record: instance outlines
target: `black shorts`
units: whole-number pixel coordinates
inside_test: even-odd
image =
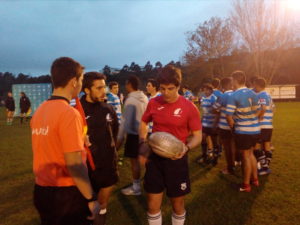
[[[166,188],[166,193],[168,197],[178,197],[183,196],[191,192],[190,184],[188,163],[188,159],[186,155],[181,159],[177,160],[173,160],[164,158],[158,156],[153,153],[150,157],[148,162],[146,164],[146,170],[144,180],[144,188],[146,192],[151,193],[162,193]]]
[[[35,184],[34,191],[34,204],[40,216],[41,221],[41,225],[65,225],[69,224],[76,225],[88,225],[92,222],[85,218],[90,214],[87,201],[79,191],[76,186],[64,187],[43,187]]]
[[[203,127],[202,130],[202,132],[209,136],[212,136],[217,135],[217,129],[215,128]]]
[[[10,112],[14,112],[15,110],[15,108],[11,107],[7,108],[6,109]]]
[[[254,147],[257,142],[259,138],[259,134],[257,135],[240,134],[236,134],[234,135],[236,147],[239,150],[248,150],[253,147]]]
[[[260,140],[258,141],[263,142],[270,142],[272,137],[272,133],[273,129],[261,129]]]
[[[29,109],[20,109],[21,114],[27,113]]]
[[[139,136],[137,135],[131,134],[127,134],[126,143],[125,142],[124,152],[124,156],[127,157],[132,158],[136,158],[138,157],[139,147]]]
[[[221,139],[229,139],[233,138],[233,135],[231,130],[219,129],[219,135]]]
[[[95,171],[91,171],[89,175],[93,189],[97,194],[101,188],[104,188],[109,187],[117,183],[119,179],[119,177],[117,169],[111,168],[107,169],[105,168],[101,169],[96,169]]]

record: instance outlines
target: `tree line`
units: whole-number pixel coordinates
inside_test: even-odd
[[[172,61],[168,63],[182,69],[183,77],[183,83],[190,87],[192,91],[197,92],[203,83],[205,83],[216,77],[221,78],[229,75],[235,70],[241,70],[245,71],[248,77],[255,76],[261,76],[265,78],[268,84],[300,84],[300,71],[298,65],[300,61],[300,41],[297,26],[287,12],[283,10],[278,1],[274,0],[232,0],[232,7],[231,12],[228,18],[223,18],[213,17],[208,20],[201,23],[194,30],[186,32],[187,48],[181,60],[176,62]],[[140,78],[144,85],[149,78],[155,78],[160,70],[164,65],[159,61],[153,64],[149,61],[143,66],[139,65],[134,62],[130,64],[126,64],[121,68],[117,69],[106,65],[99,71],[104,73],[107,77],[107,81],[117,81],[123,91],[125,82],[129,75],[134,74]],[[11,89],[12,84],[27,83],[49,83],[51,80],[49,75],[44,75],[37,77],[32,77],[21,73],[17,75],[8,72],[0,73],[0,96],[2,96]]]

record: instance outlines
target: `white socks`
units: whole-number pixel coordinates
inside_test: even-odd
[[[183,213],[185,214],[179,215],[178,215],[173,212],[172,217],[172,225],[184,225],[186,214],[186,212]]]
[[[140,181],[138,178],[137,180],[133,180],[133,189],[136,190],[140,190],[141,189],[140,185]]]
[[[159,213],[155,214],[151,214],[147,213],[148,224],[151,225],[162,225],[162,221],[161,210]]]

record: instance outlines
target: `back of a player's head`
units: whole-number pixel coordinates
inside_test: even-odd
[[[51,68],[51,77],[54,88],[62,87],[62,88],[66,86],[70,80],[74,78],[79,79],[84,70],[84,67],[79,63],[71,58],[67,57],[60,57],[53,62]]]
[[[147,82],[148,83],[146,84],[151,83],[152,86],[155,87],[156,91],[160,88],[159,87],[157,80],[150,78],[152,79],[148,79]]]
[[[245,72],[241,71],[236,71],[231,74],[231,75],[233,79],[234,80],[240,85],[244,85],[246,81],[246,77]]]
[[[134,90],[138,90],[140,82],[139,78],[135,75],[130,75],[126,81],[127,84],[130,84],[132,89]]]
[[[109,86],[110,91],[113,87],[114,86],[116,86],[117,85],[118,87],[118,83],[115,81],[111,81],[108,86]]]
[[[97,72],[88,72],[84,74],[82,88],[83,92],[85,89],[89,89],[90,90],[93,85],[94,81],[97,80],[105,80],[106,78],[104,74]]]
[[[255,81],[261,77],[259,76],[251,76],[249,80],[250,84],[250,85],[254,85]]]
[[[213,88],[219,88],[220,84],[220,79],[219,78],[215,78],[213,79],[211,85],[212,83]]]
[[[212,84],[208,83],[204,83],[206,84],[203,84],[202,89],[206,89],[212,91],[213,91],[213,87]]]
[[[263,89],[266,87],[266,80],[263,78],[258,78],[254,81],[254,85],[259,87]]]
[[[230,77],[226,77],[222,79],[220,83],[221,83],[221,87],[224,89],[226,89],[231,88],[232,84],[232,78]]]
[[[187,89],[188,90],[189,89],[188,85],[185,84],[183,85],[182,86],[183,89]]]
[[[159,84],[173,84],[177,87],[179,87],[181,83],[182,77],[181,71],[180,69],[175,67],[171,65],[167,65],[162,69],[158,75],[158,76],[157,80]]]

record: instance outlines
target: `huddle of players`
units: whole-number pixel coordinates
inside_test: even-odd
[[[148,213],[148,221],[150,225],[162,225],[161,206],[163,195],[165,189],[173,207],[172,225],[183,225],[185,220],[184,195],[190,192],[190,185],[186,152],[201,143],[201,131],[200,114],[197,108],[191,103],[178,94],[181,81],[181,70],[168,66],[163,69],[159,76],[161,95],[150,100],[138,89],[138,78],[134,76],[128,78],[125,86],[128,93],[119,125],[118,115],[111,105],[104,102],[105,92],[105,78],[101,73],[95,72],[84,73],[84,67],[74,60],[67,57],[62,57],[55,60],[51,67],[51,76],[54,89],[51,98],[40,105],[31,119],[33,159],[33,168],[35,176],[34,203],[39,213],[42,225],[60,225],[64,224],[81,225],[104,225],[107,205],[114,184],[118,181],[117,158],[116,151],[121,145],[126,135],[125,154],[131,161],[133,180],[133,184],[121,191],[124,195],[141,195],[140,180],[140,173],[139,148],[145,141],[149,132],[147,124],[153,121],[152,132],[165,131],[173,134],[184,143],[184,152],[171,159],[162,158],[153,154],[144,159],[146,170],[144,181],[144,187],[147,193]],[[82,88],[86,94],[79,99],[77,97]],[[75,108],[71,106],[70,101],[76,97],[76,104]],[[152,97],[158,93],[151,92]],[[191,139],[186,139],[191,133]],[[152,87],[154,83],[148,82]],[[151,87],[146,88],[150,91]]]
[[[240,191],[250,192],[251,188],[250,184],[257,186],[259,185],[257,175],[257,170],[259,175],[265,175],[270,173],[269,165],[272,158],[271,146],[273,110],[274,107],[271,96],[265,90],[266,82],[263,78],[257,77],[252,80],[252,89],[246,88],[246,77],[243,71],[236,71],[229,77],[223,78],[221,82],[217,79],[213,80],[213,84],[205,84],[203,87],[204,96],[200,100],[203,112],[202,121],[203,130],[202,151],[202,155],[198,162],[211,163],[216,164],[218,158],[220,154],[221,144],[224,148],[227,167],[221,171],[224,174],[233,174],[235,166],[241,159],[244,178],[243,183],[240,188]],[[212,144],[208,147],[207,140],[211,140]],[[218,88],[220,84],[222,92],[214,88]]]

